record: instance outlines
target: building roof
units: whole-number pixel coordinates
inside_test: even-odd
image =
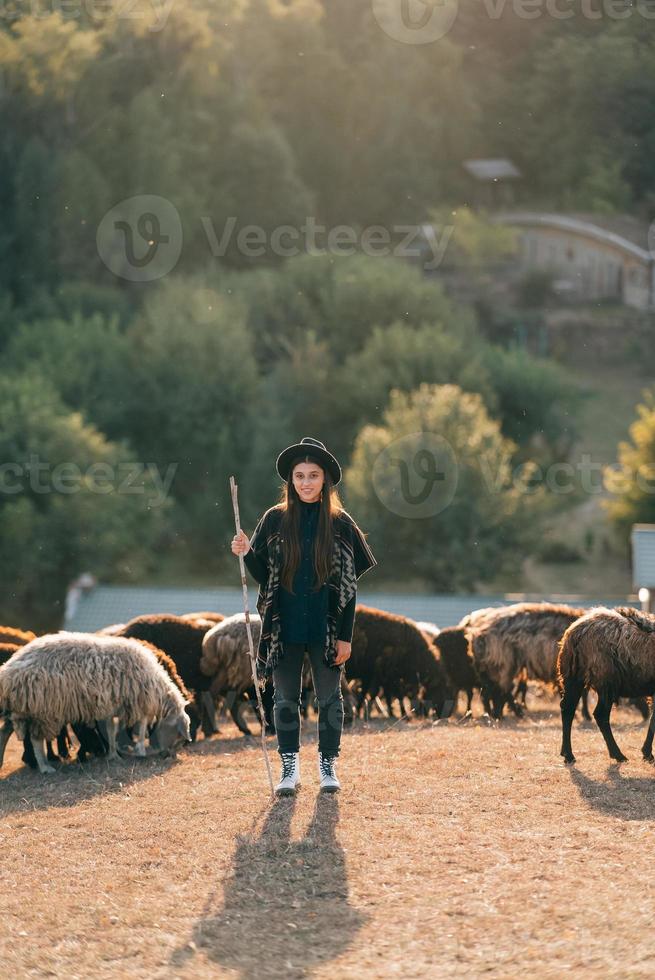
[[[123,623],[138,615],[152,613],[184,614],[189,612],[214,611],[229,615],[243,611],[243,594],[241,589],[211,589],[143,587],[99,585],[81,596],[64,621],[63,629],[90,632],[115,623]],[[598,597],[523,595],[406,595],[385,592],[371,593],[358,591],[358,602],[420,621],[434,622],[441,628],[457,624],[464,616],[473,610],[487,606],[502,605],[523,600],[538,601],[554,601],[587,607],[599,604],[605,605],[638,604],[635,597]],[[251,589],[250,612],[255,613],[256,590]]]
[[[628,215],[563,214],[542,212],[517,211],[513,212],[499,212],[491,218],[501,224],[549,227],[594,239],[614,246],[645,261],[654,262],[655,255],[649,248],[649,226]]]
[[[509,159],[503,158],[491,158],[489,159],[472,159],[463,161],[463,165],[467,172],[477,179],[484,181],[489,181],[522,177],[521,173],[518,169]]]

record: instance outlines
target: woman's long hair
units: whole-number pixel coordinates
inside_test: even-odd
[[[324,480],[320,500],[318,523],[314,547],[314,566],[316,581],[312,591],[317,591],[328,580],[331,570],[332,556],[334,539],[333,520],[344,508],[336,488],[328,471],[322,464],[318,458],[308,455],[300,459],[294,459],[277,505],[283,511],[280,526],[280,536],[284,539],[281,558],[281,584],[288,592],[293,592],[293,580],[301,560],[302,552],[300,537],[300,518],[301,502],[293,483],[293,469],[300,462],[316,463],[324,472]]]

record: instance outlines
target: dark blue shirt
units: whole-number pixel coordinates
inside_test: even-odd
[[[317,530],[320,505],[319,501],[308,503],[300,500],[300,527],[301,559],[293,580],[293,595],[280,584],[279,607],[283,643],[324,643],[327,627],[328,597],[328,588],[325,583],[318,591],[311,591],[315,581],[313,562],[314,543]]]
[[[320,501],[309,503],[300,500],[300,530],[301,559],[293,579],[293,595],[280,584],[279,593],[279,607],[282,643],[324,643],[327,631],[328,586],[324,583],[318,591],[311,591],[315,582],[314,557],[314,545],[318,524]],[[356,600],[356,594],[345,607],[338,623],[337,638],[351,642],[354,624]],[[246,565],[259,583],[265,582],[267,574],[266,569],[258,567],[260,562],[250,549],[244,560]]]

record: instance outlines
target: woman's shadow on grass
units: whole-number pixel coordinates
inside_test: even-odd
[[[215,909],[216,891],[210,894],[203,913],[194,927],[190,942],[173,954],[169,966],[181,969],[201,948],[208,959],[245,977],[257,976],[304,977],[316,964],[333,961],[349,946],[367,918],[349,905],[347,873],[344,854],[335,834],[339,811],[336,797],[318,794],[311,820],[301,841],[292,841],[290,833],[295,799],[280,799],[270,806],[258,838],[251,833],[238,835],[231,872],[224,886],[222,908]]]

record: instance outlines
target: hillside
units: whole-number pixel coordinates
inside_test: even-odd
[[[521,571],[520,580],[493,583],[496,587],[514,591],[575,594],[626,595],[632,592],[628,543],[617,540],[607,522],[601,501],[606,495],[605,491],[580,495],[562,494],[560,511],[545,522],[542,541],[549,544],[564,545],[577,551],[580,561],[543,561],[533,557],[527,559]],[[584,357],[571,355],[563,361],[586,396],[578,418],[580,437],[571,454],[571,461],[577,469],[586,455],[594,464],[610,465],[616,462],[618,441],[628,438],[629,427],[635,417],[635,407],[644,388],[652,386],[652,374],[639,358],[622,349],[619,336],[615,350],[602,352],[595,348],[591,331]],[[592,476],[592,486],[598,485],[599,477],[595,471]]]

